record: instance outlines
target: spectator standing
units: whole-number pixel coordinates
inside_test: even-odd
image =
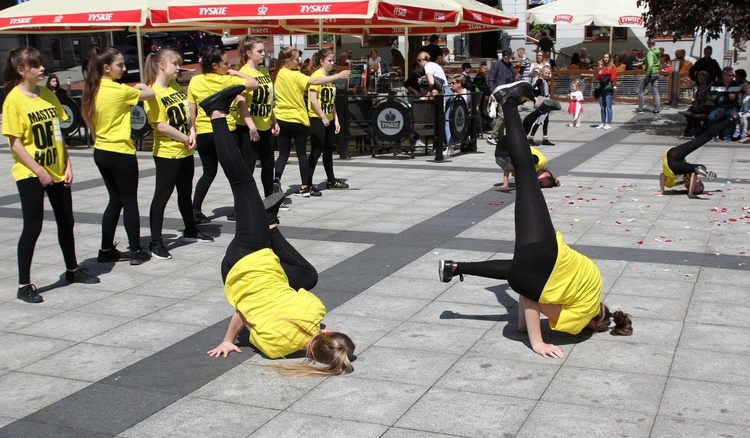
[[[633,112],[640,114],[644,112],[645,101],[645,92],[648,85],[651,85],[654,98],[654,106],[653,113],[657,115],[660,111],[660,99],[658,85],[661,67],[661,52],[655,46],[655,40],[648,40],[647,45],[649,50],[646,55],[646,61],[644,74],[639,83],[637,93],[639,100],[639,107]]]
[[[491,68],[488,75],[488,83],[490,91],[492,91],[499,86],[513,83],[515,75],[513,69],[510,59],[512,51],[505,48],[502,52],[502,57],[501,61],[494,63]],[[496,144],[498,138],[504,135],[504,119],[501,107],[498,104],[496,121],[488,140],[492,144]],[[494,95],[490,96],[491,101],[494,101]]]
[[[531,62],[527,56],[526,58],[525,49],[521,47],[517,49],[516,54],[518,58],[519,67],[519,71],[517,76],[517,80],[522,80],[528,82],[530,81],[530,72]]]
[[[464,87],[473,91],[474,87],[473,81],[472,80],[470,76],[471,64],[467,62],[464,62],[461,67],[462,69],[462,75],[464,76],[463,80],[463,84],[462,84]]]
[[[617,69],[612,61],[609,53],[604,53],[595,78],[599,85],[597,89],[596,96],[599,102],[601,111],[601,122],[597,129],[602,129],[607,130],[611,129],[613,113],[612,105],[613,101],[614,85],[616,83]]]
[[[716,60],[712,58],[712,53],[713,51],[711,46],[706,46],[703,51],[704,57],[696,61],[696,62],[693,66],[689,68],[689,73],[691,80],[696,81],[698,72],[703,71],[708,72],[710,81],[713,82],[722,82],[722,68]]]
[[[545,59],[550,59],[555,52],[554,47],[554,43],[548,36],[547,32],[541,32],[539,42],[538,40],[537,45],[538,51],[542,52]]]
[[[685,59],[686,52],[682,49],[675,50],[674,59],[679,61],[679,69],[678,71],[681,76],[688,76],[690,68],[692,67],[693,63]]]
[[[488,78],[488,68],[486,63],[480,64],[478,73],[474,77],[473,82],[475,86],[482,92],[489,91]]]
[[[587,52],[587,50],[585,47],[581,47],[579,51],[579,55],[580,59],[579,67],[583,69],[591,69],[592,60],[591,59]],[[585,65],[580,65],[583,64]]]
[[[543,67],[541,73],[533,84],[532,91],[536,99],[534,106],[536,110],[540,109],[541,105],[550,97],[550,84],[549,82],[552,76],[551,67],[548,65]],[[553,142],[548,140],[549,113],[546,112],[537,118],[533,125],[533,127],[528,134],[528,141],[531,146],[537,146],[533,139],[536,132],[539,126],[542,125],[543,129],[543,138],[542,145],[554,146]]]
[[[437,43],[439,39],[438,35],[434,34],[429,37],[429,43],[421,48],[419,52],[425,52],[430,55],[430,60],[434,63],[441,65],[443,64],[443,51]]]

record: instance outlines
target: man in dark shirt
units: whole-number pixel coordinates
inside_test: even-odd
[[[554,53],[554,44],[552,40],[548,36],[547,32],[541,32],[539,41],[537,43],[538,50],[540,50],[545,53],[545,59],[550,59]]]
[[[429,37],[429,44],[421,48],[420,51],[427,52],[430,56],[430,60],[431,60],[439,65],[443,65],[443,52],[441,48],[436,44],[439,39],[438,35],[434,34]]]
[[[515,76],[512,63],[510,57],[512,53],[509,49],[502,50],[502,57],[500,61],[494,63],[491,68],[488,75],[488,83],[490,92],[492,93],[496,87],[514,82]],[[494,127],[488,138],[488,142],[492,144],[497,144],[497,138],[504,136],[504,117],[500,104],[497,107],[497,115]],[[494,96],[491,94],[490,99],[494,101]]]
[[[703,51],[704,55],[703,58],[699,59],[689,70],[690,77],[693,81],[697,81],[697,75],[699,71],[705,71],[709,73],[709,78],[711,82],[717,82],[722,81],[722,69],[718,62],[712,58],[712,46],[706,46]]]

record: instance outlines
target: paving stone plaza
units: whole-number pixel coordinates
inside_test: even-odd
[[[705,183],[709,194],[693,201],[683,193],[656,195],[664,150],[682,142],[683,118],[672,108],[659,115],[632,115],[633,105],[615,105],[614,130],[597,130],[599,106],[587,103],[581,129],[567,128],[570,115],[559,112],[551,116],[550,138],[557,145],[540,147],[563,186],[544,190],[554,223],[569,245],[596,261],[604,279],[603,301],[633,315],[633,336],[617,337],[602,333],[586,338],[552,333],[543,322],[545,337],[565,349],[565,359],[543,359],[529,348],[527,336],[517,331],[518,297],[505,282],[474,277],[441,284],[437,274],[438,259],[479,260],[512,256],[514,235],[514,190],[501,190],[502,172],[495,163],[492,146],[480,139],[478,153],[459,155],[437,164],[428,156],[361,156],[334,163],[337,176],[351,184],[351,190],[323,190],[322,198],[289,198],[290,210],[280,212],[281,230],[321,273],[315,292],[328,307],[326,327],[348,333],[357,345],[354,373],[334,378],[289,378],[280,376],[249,344],[225,360],[207,357],[206,352],[222,340],[232,309],[224,296],[219,267],[235,226],[225,218],[231,207],[231,192],[221,172],[204,201],[204,212],[214,220],[201,229],[217,239],[213,244],[180,244],[181,222],[174,194],[166,212],[164,236],[173,260],[152,260],[141,266],[96,263],[107,192],[92,158],[92,149],[72,147],[78,262],[102,280],[98,285],[67,284],[50,207],[32,265],[32,280],[43,293],[44,303],[33,305],[17,300],[16,244],[22,227],[20,204],[9,170],[12,161],[5,137],[0,148],[0,305],[0,437],[405,437],[711,437],[747,437],[750,424],[750,288],[750,148],[736,143],[710,142],[687,159],[716,171],[720,178]],[[149,241],[148,213],[154,185],[154,163],[149,152],[139,152],[142,243]],[[294,157],[285,172],[285,189],[299,181]],[[117,239],[127,241],[123,227],[118,227]],[[315,182],[325,180],[321,167]]]

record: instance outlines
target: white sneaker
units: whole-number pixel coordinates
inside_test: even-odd
[[[426,146],[424,142],[420,139],[417,139],[415,143],[415,146],[418,147],[424,147]]]
[[[609,125],[604,125],[602,129],[606,130],[610,130],[611,128],[611,126]]]
[[[605,125],[603,124],[601,124],[597,126],[596,129],[605,129]]]

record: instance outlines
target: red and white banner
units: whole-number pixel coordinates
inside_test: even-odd
[[[195,2],[175,0],[167,5],[169,22],[196,21],[237,20],[272,19],[277,20],[292,18],[319,18],[346,17],[365,18],[372,15],[370,1],[346,1],[334,0],[327,2],[296,2],[272,0],[265,2],[261,1],[233,2],[225,1],[220,4],[192,4]]]
[[[145,12],[139,9],[137,10],[104,12],[88,13],[54,14],[40,14],[24,16],[18,16],[8,17],[0,16],[0,30],[22,29],[26,27],[58,27],[63,29],[67,27],[108,26],[126,26],[138,23],[142,24],[145,20]]]

